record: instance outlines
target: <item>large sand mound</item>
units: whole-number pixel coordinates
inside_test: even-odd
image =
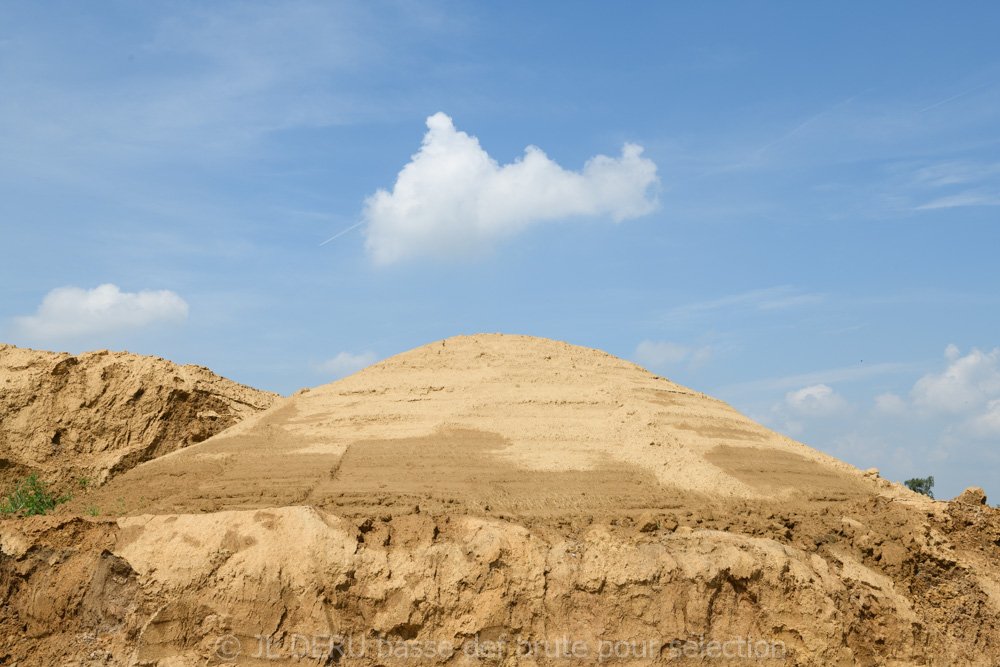
[[[528,337],[491,335],[448,339],[387,360],[340,382],[297,394],[207,440],[144,463],[46,517],[0,520],[0,664],[259,665],[288,664],[663,664],[712,661],[724,651],[746,657],[750,641],[759,660],[726,660],[732,664],[828,665],[995,664],[1000,656],[999,517],[973,490],[950,503],[936,502],[770,432],[721,403],[598,351]],[[98,518],[84,515],[83,508],[101,508]]]
[[[0,483],[4,486],[33,472],[49,481],[60,483],[84,477],[98,484],[145,461],[208,438],[244,418],[270,407],[279,396],[234,383],[197,366],[180,366],[159,358],[105,351],[91,352],[77,356],[0,345]]]
[[[196,511],[306,504],[352,513],[368,513],[373,506],[460,510],[475,513],[565,516],[704,504],[732,500],[842,500],[875,492],[877,483],[858,470],[756,424],[726,405],[603,352],[538,338],[497,334],[451,338],[393,357],[341,381],[301,393],[213,439],[143,465],[110,486],[105,493],[134,507],[142,496],[146,511]]]

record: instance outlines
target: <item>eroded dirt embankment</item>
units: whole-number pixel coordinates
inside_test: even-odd
[[[76,355],[39,351],[0,345],[0,487],[4,488],[33,473],[59,487],[84,477],[95,485],[153,458],[207,439],[243,419],[272,406],[279,396],[232,382],[196,365],[179,366],[166,360],[120,352],[97,351]]]
[[[0,659],[15,664],[88,664],[193,665],[221,663],[219,651],[241,650],[237,664],[418,664],[384,658],[391,645],[398,654],[450,643],[460,664],[564,664],[554,653],[561,641],[579,642],[575,664],[597,664],[602,650],[639,651],[628,660],[605,656],[602,662],[618,664],[669,663],[678,647],[750,639],[784,652],[786,665],[995,664],[998,654],[996,563],[1000,558],[1000,512],[980,504],[899,501],[884,496],[797,512],[767,506],[715,507],[711,518],[682,512],[598,522],[533,520],[527,524],[497,517],[384,511],[380,516],[346,518],[307,506],[183,515],[142,515],[115,519],[36,517],[0,525],[0,594],[6,602],[0,616]],[[460,654],[477,641],[505,642],[502,660]],[[306,648],[319,659],[295,660]],[[254,658],[265,641],[269,657]],[[441,655],[419,664],[443,664]]]

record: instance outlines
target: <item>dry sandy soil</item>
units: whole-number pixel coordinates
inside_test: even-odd
[[[82,479],[99,484],[116,474],[179,448],[205,440],[250,415],[271,407],[280,396],[239,385],[196,365],[180,366],[159,358],[104,351],[90,352],[78,356],[25,349],[0,344],[0,483],[5,486],[32,473],[58,485]]]
[[[131,411],[88,412],[101,403],[81,401],[52,369],[6,362],[30,354],[2,348],[5,386],[36,387],[35,399],[20,398],[10,413],[9,390],[1,396],[2,433],[19,433],[1,456],[36,471],[86,468],[103,483],[79,493],[50,516],[0,520],[0,664],[203,665],[205,664],[727,664],[854,665],[994,665],[1000,662],[1000,516],[975,489],[948,503],[929,499],[756,425],[727,405],[604,353],[536,337],[477,335],[439,341],[369,367],[344,380],[281,399],[176,365],[162,374],[141,375],[153,360],[128,355],[114,357],[126,375],[159,400]],[[230,407],[226,423],[234,424],[206,435],[202,410],[169,409],[171,372]],[[114,456],[96,456],[90,448],[58,460],[38,454],[65,412],[59,405],[75,405],[73,443],[89,442],[93,432],[116,444]],[[165,434],[122,465],[136,432]]]

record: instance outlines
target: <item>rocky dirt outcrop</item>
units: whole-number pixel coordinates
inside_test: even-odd
[[[232,382],[196,365],[179,366],[163,359],[120,352],[98,351],[75,355],[30,350],[0,344],[0,484],[5,486],[34,472],[47,482],[64,483],[84,477],[97,484],[153,458],[207,439],[234,424],[273,405],[279,396]]]
[[[193,665],[216,664],[408,664],[421,652],[419,664],[591,664],[662,664],[712,661],[723,648],[753,664],[816,665],[992,665],[998,654],[996,576],[989,566],[1000,557],[1000,549],[973,536],[1000,531],[1000,513],[986,506],[972,517],[967,507],[930,502],[912,505],[880,496],[830,513],[773,515],[762,506],[728,516],[731,526],[706,526],[694,515],[672,531],[667,521],[651,532],[626,517],[610,522],[523,525],[518,520],[411,512],[354,520],[305,506],[198,514],[94,518],[34,517],[1,528],[0,592],[6,604],[0,615],[0,659],[19,664]]]

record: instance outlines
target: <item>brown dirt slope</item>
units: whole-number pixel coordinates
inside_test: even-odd
[[[48,482],[65,483],[85,476],[98,484],[145,461],[204,440],[247,417],[271,406],[280,397],[232,382],[198,366],[179,366],[163,359],[120,352],[96,351],[75,356],[0,345],[0,482],[5,486],[33,472]]]
[[[204,442],[144,463],[46,517],[0,521],[0,664],[180,665],[389,664],[678,664],[714,662],[722,649],[737,654],[728,664],[837,665],[994,665],[1000,661],[1000,516],[975,489],[948,503],[930,500],[766,430],[722,403],[603,353],[548,340],[492,335],[448,339],[387,360],[342,381],[298,394]],[[100,517],[86,516],[83,507],[100,507]],[[757,656],[747,660],[749,639]]]

